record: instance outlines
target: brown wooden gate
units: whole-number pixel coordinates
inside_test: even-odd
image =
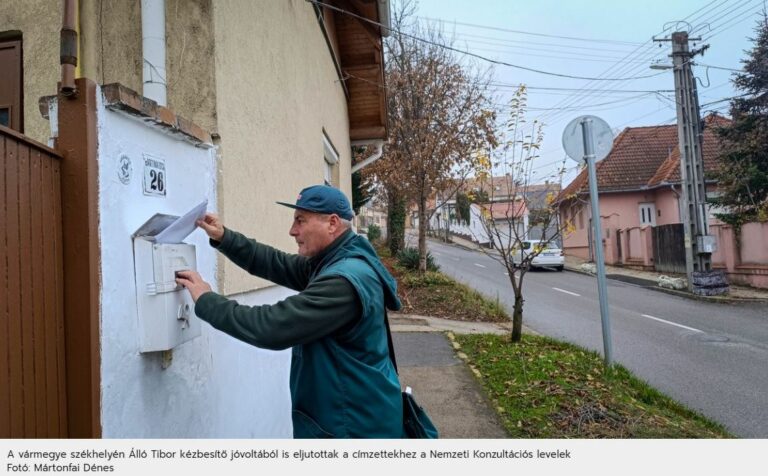
[[[67,417],[63,288],[62,221],[60,167],[61,156],[55,151],[5,127],[0,126],[0,262],[0,400],[0,438],[45,437],[67,437]]]
[[[682,224],[667,224],[653,227],[652,238],[655,270],[662,272],[686,274],[686,270],[684,240],[684,229]]]

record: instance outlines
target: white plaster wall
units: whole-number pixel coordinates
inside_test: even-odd
[[[324,182],[323,130],[340,156],[336,166],[340,189],[351,199],[351,154],[346,96],[312,4],[302,0],[221,0],[212,3],[215,40],[215,73],[218,131],[221,137],[222,157],[220,164],[220,205],[226,225],[260,241],[289,252],[297,252],[295,241],[288,234],[294,211],[275,204],[276,200],[292,202],[304,187]],[[226,294],[241,293],[272,284],[262,280],[255,280],[231,263],[224,261],[221,274],[222,284]]]
[[[495,220],[495,224],[486,222],[487,218],[483,218],[480,206],[473,204],[470,207],[470,222],[469,229],[475,241],[481,244],[488,244],[490,241],[488,226],[492,227],[490,231],[494,241],[499,245],[509,248],[516,244],[517,239],[523,240],[528,239],[527,234],[529,223],[527,214],[523,216],[523,222],[517,224],[517,229],[516,234],[512,232],[509,221],[505,218]]]
[[[483,222],[482,213],[480,207],[475,204],[470,204],[470,215],[469,232],[476,242],[484,245],[490,242],[486,228]]]
[[[207,197],[210,210],[217,210],[215,150],[195,147],[123,113],[104,109],[99,99],[99,194],[102,286],[101,295],[101,415],[103,436],[109,438],[212,438],[291,437],[289,379],[290,353],[261,350],[235,340],[203,323],[202,335],[174,349],[172,364],[166,369],[162,369],[160,353],[139,354],[139,334],[131,234],[156,212],[181,215]],[[144,196],[142,189],[144,151],[165,159],[167,175],[167,196],[163,198]],[[185,241],[196,245],[198,269],[216,290],[216,253],[201,230],[196,230]],[[248,304],[272,303],[287,296],[290,291],[275,287],[240,298]],[[118,178],[118,158],[125,154],[132,159],[133,169],[130,184],[124,185]]]

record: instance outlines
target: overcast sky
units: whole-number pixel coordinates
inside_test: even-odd
[[[606,120],[612,128],[620,130],[628,126],[643,126],[675,123],[675,114],[674,89],[673,72],[649,69],[653,62],[670,63],[671,43],[653,43],[651,37],[667,38],[672,31],[691,30],[691,37],[702,36],[695,46],[710,45],[704,54],[694,60],[701,65],[739,69],[746,50],[751,48],[756,23],[766,0],[654,0],[632,1],[600,0],[418,0],[417,14],[424,18],[434,19],[454,41],[454,46],[492,59],[553,73],[582,77],[627,78],[656,75],[652,77],[623,81],[590,81],[535,73],[501,65],[494,66],[494,82],[513,85],[524,83],[529,87],[529,119],[540,118],[545,125],[545,138],[535,180],[539,183],[554,173],[564,156],[560,143],[563,130],[569,121],[580,115],[593,114]],[[693,72],[704,83],[698,85],[702,114],[713,109],[727,114],[727,102],[708,104],[736,94],[729,80],[732,72],[697,65]],[[565,184],[577,174],[576,163],[568,158]],[[511,87],[498,87],[502,103]],[[677,21],[688,20],[690,26]],[[536,88],[570,88],[568,90]],[[491,64],[478,60],[482,66]]]

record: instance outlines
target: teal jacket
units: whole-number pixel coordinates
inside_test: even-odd
[[[294,438],[401,438],[403,432],[400,384],[389,355],[384,317],[385,307],[395,311],[400,308],[395,281],[383,265],[367,240],[348,231],[313,259],[287,254],[258,243],[228,229],[221,243],[214,243],[225,255],[250,272],[302,292],[274,305],[243,306],[210,291],[199,298],[195,310],[199,317],[232,336],[261,347],[275,349],[293,347],[290,381]]]

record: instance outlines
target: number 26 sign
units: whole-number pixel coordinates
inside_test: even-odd
[[[144,171],[143,190],[145,195],[164,196],[166,195],[166,178],[165,160],[145,154],[144,155]]]

